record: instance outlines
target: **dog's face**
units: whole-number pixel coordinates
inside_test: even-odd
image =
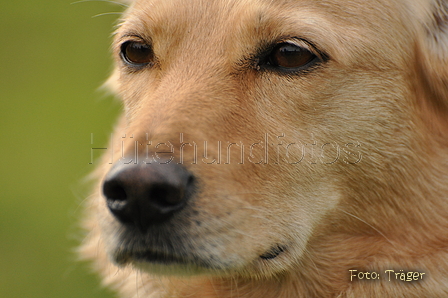
[[[124,146],[117,145],[116,162],[105,178],[104,195],[98,197],[97,210],[106,247],[112,260],[120,265],[131,264],[146,271],[167,274],[210,273],[220,275],[232,273],[262,277],[286,271],[306,257],[308,243],[331,232],[321,227],[333,224],[339,232],[349,233],[354,229],[352,213],[373,224],[381,219],[375,210],[389,185],[399,186],[403,167],[402,160],[409,160],[406,169],[414,166],[412,149],[425,140],[420,127],[425,118],[416,112],[424,104],[419,97],[418,50],[414,35],[419,30],[408,17],[416,8],[398,1],[377,1],[371,5],[361,1],[264,1],[138,0],[132,3],[116,33],[113,49],[117,68],[109,82],[124,101],[125,117],[117,131],[132,137]],[[155,191],[140,190],[153,182],[159,185]],[[157,208],[150,203],[141,200],[157,200]],[[135,166],[135,151],[141,157]]]

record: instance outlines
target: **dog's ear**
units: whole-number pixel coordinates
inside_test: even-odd
[[[419,57],[420,69],[423,73],[426,79],[426,84],[436,101],[435,104],[441,109],[448,111],[448,0],[429,0],[425,8],[421,7],[415,15],[419,15],[423,20],[423,26],[420,31],[423,36],[420,40],[419,49]]]

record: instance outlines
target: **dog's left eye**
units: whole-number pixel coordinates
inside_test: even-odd
[[[151,46],[147,44],[142,42],[133,41],[129,41],[122,44],[121,49],[121,57],[125,62],[134,66],[144,66],[152,62],[154,57],[153,52]]]
[[[288,42],[282,42],[274,47],[267,56],[265,62],[266,65],[287,70],[299,70],[304,68],[308,66],[319,58],[308,49],[304,47]]]

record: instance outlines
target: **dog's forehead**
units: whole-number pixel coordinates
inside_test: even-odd
[[[362,51],[361,55],[366,55],[366,49],[375,51],[367,54],[382,56],[382,49],[386,48],[399,50],[407,48],[406,33],[397,31],[403,29],[402,23],[404,16],[401,0],[394,3],[378,0],[379,5],[369,6],[362,0],[324,0],[320,1],[310,0],[212,0],[136,0],[130,7],[118,32],[123,35],[135,33],[156,43],[163,41],[166,48],[175,45],[180,45],[187,40],[195,40],[196,46],[210,44],[231,46],[234,53],[239,51],[233,47],[250,47],[262,40],[273,41],[286,37],[299,37],[310,41],[336,59],[349,61],[357,51]],[[402,58],[398,55],[393,58],[394,52],[389,52],[390,61]]]
[[[171,0],[137,0],[131,7],[128,15],[126,19],[135,24],[135,20],[151,31],[152,35],[161,34],[172,35],[184,32],[193,32],[200,28],[203,36],[207,29],[215,31],[214,34],[218,33],[217,27],[226,26],[227,30],[234,28],[239,28],[237,22],[251,23],[256,26],[266,18],[266,12],[270,10],[267,4],[264,0],[254,0],[236,1],[232,0],[214,1],[192,0],[187,1]]]
[[[324,19],[336,21],[342,25],[355,24],[362,26],[367,23],[372,24],[378,22],[391,21],[390,17],[395,18],[400,14],[396,9],[407,7],[400,1],[394,2],[378,0],[376,6],[368,6],[364,0],[325,0],[319,1],[309,0],[186,0],[134,0],[128,14],[146,21],[151,24],[156,25],[169,26],[173,25],[182,26],[194,26],[196,21],[201,23],[206,22],[211,25],[224,21],[229,22],[242,20],[246,22],[250,19],[261,23],[274,19],[281,19],[294,17],[304,19],[313,19],[316,24]],[[232,23],[233,28],[239,24]]]

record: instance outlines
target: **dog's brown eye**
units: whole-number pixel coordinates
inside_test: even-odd
[[[285,68],[290,69],[296,69],[304,66],[313,61],[317,57],[307,49],[291,43],[281,43],[274,48],[269,57],[268,63],[273,66]]]
[[[124,43],[121,48],[121,55],[125,62],[138,66],[142,66],[152,62],[153,58],[153,52],[151,46],[145,43],[141,42],[130,41]]]

